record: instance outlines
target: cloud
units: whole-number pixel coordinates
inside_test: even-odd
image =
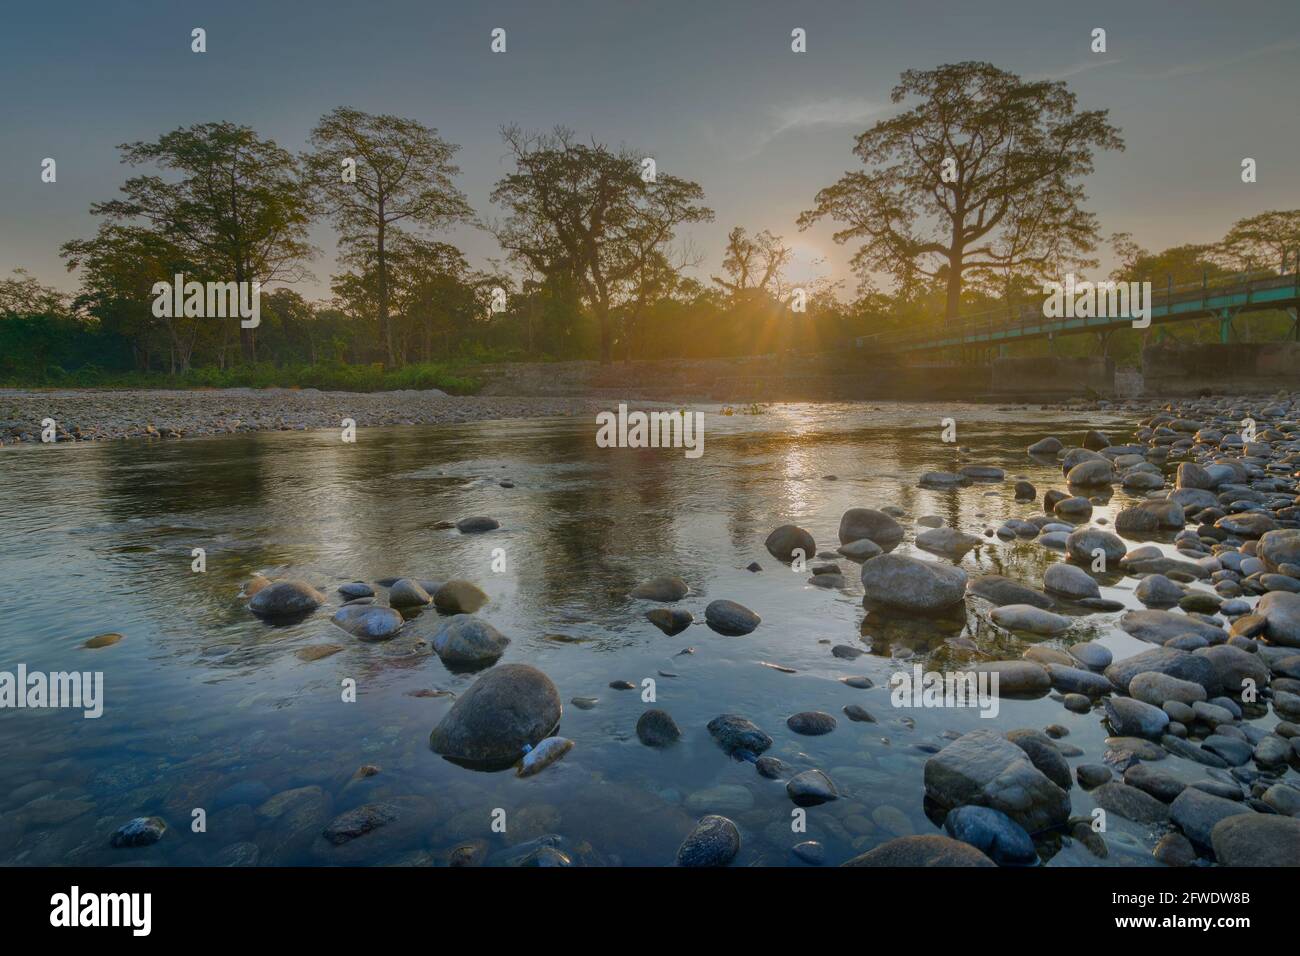
[[[1210,71],[1216,70],[1279,53],[1289,52],[1300,49],[1300,37],[1292,37],[1252,50],[1226,57],[1184,63],[1166,70],[1150,74],[1151,79],[1167,79],[1195,75]]]
[[[1031,81],[1052,80],[1063,80],[1089,71],[1098,67],[1107,66],[1122,62],[1122,58],[1112,58],[1101,60],[1094,57],[1057,71],[1040,73],[1027,76],[1026,79]]]
[[[770,109],[766,119],[749,127],[740,135],[719,136],[718,131],[709,130],[710,137],[736,150],[736,159],[752,159],[778,138],[793,132],[822,128],[846,127],[864,131],[872,119],[889,108],[889,104],[859,98],[845,97],[830,97]]]

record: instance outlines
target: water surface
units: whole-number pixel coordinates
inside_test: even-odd
[[[1023,448],[1049,433],[1076,445],[1087,427],[1106,427],[1121,442],[1133,424],[1102,415],[970,405],[776,405],[762,414],[725,417],[707,407],[705,452],[596,448],[593,422],[559,419],[362,430],[351,445],[332,432],[274,432],[167,443],[124,442],[18,449],[0,455],[0,670],[103,670],[106,701],[102,719],[55,710],[0,712],[0,862],[8,864],[205,864],[238,860],[272,864],[440,864],[455,844],[479,839],[491,854],[553,832],[582,863],[668,864],[696,818],[721,811],[739,824],[745,843],[736,865],[790,865],[792,844],[817,838],[834,864],[905,832],[937,832],[923,806],[922,765],[945,731],[1064,725],[1086,761],[1100,762],[1105,734],[1098,712],[1076,716],[1051,700],[1006,701],[994,722],[970,710],[893,709],[885,684],[896,669],[1020,656],[1027,644],[985,622],[973,601],[964,622],[897,625],[865,618],[856,564],[839,558],[850,584],[844,591],[818,589],[767,554],[762,541],[775,525],[797,522],[833,551],[840,514],[850,506],[902,506],[909,554],[917,517],[932,514],[975,534],[1039,507],[1013,501],[1011,482],[1025,476],[1042,491],[1063,485],[1058,468],[1029,460]],[[475,676],[450,673],[428,647],[439,614],[419,613],[392,642],[365,645],[330,624],[340,582],[400,576],[473,579],[492,597],[480,613],[513,640],[501,661],[531,663],[552,677],[567,705],[559,732],[577,743],[565,759],[532,779],[456,767],[428,750],[428,733]],[[831,774],[844,798],[809,810],[807,834],[793,834],[785,787],[719,750],[704,725],[726,711],[746,715],[775,738],[772,755]],[[762,625],[747,637],[723,637],[700,623],[669,638],[642,617],[652,605],[626,597],[636,582],[663,572],[682,575],[693,589],[682,603],[701,622],[708,601],[729,597],[760,613]],[[247,612],[239,588],[255,573],[308,579],[330,595],[332,605],[293,625],[271,626]],[[1043,849],[1051,865],[1148,864],[1155,831],[1112,817],[1106,862],[1069,841]],[[1055,554],[1032,543],[991,540],[960,562],[967,571],[1004,573],[1037,586]],[[666,751],[643,747],[634,733],[643,695],[607,685],[648,678],[685,737]],[[337,813],[378,800],[396,805],[399,821],[339,848],[325,843],[319,831]],[[1004,466],[1008,481],[943,492],[916,488],[919,474],[968,462]],[[109,835],[130,817],[158,814],[171,830],[149,849],[110,849]],[[1116,628],[1117,613],[1083,617],[1067,640],[1099,639],[1122,657],[1144,648]],[[798,737],[784,720],[805,709],[837,714],[839,727],[824,737]],[[471,537],[436,525],[479,513],[499,518],[501,530]],[[1136,608],[1132,579],[1110,576],[1102,593]],[[342,652],[308,663],[295,652],[318,643],[342,644]],[[851,702],[867,707],[880,723],[852,723],[840,713]],[[106,631],[125,635],[118,645],[90,651],[82,642]],[[957,419],[957,445],[941,442],[941,419]],[[839,643],[868,651],[855,661],[831,656]],[[1128,496],[1119,491],[1094,517],[1112,517]],[[206,548],[207,572],[191,571],[192,548]],[[877,687],[858,691],[839,679],[867,675]],[[1074,812],[1087,814],[1093,802],[1075,787]],[[206,832],[191,831],[194,808],[205,810]],[[567,704],[583,695],[600,699],[590,711]],[[347,678],[357,681],[356,703],[342,700]],[[363,764],[380,773],[354,780]]]

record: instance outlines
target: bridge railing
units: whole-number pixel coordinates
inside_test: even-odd
[[[960,316],[956,322],[946,322],[940,319],[921,328],[861,337],[859,345],[869,340],[872,345],[896,348],[932,344],[941,348],[943,343],[955,345],[980,337],[989,338],[998,333],[1022,330],[1027,326],[1040,326],[1062,320],[1045,318],[1041,301],[1033,304],[1023,304],[1011,315],[1005,306]],[[1151,307],[1153,312],[1167,315],[1171,307],[1197,303],[1206,308],[1212,299],[1243,297],[1241,304],[1249,304],[1254,293],[1266,290],[1293,287],[1300,299],[1300,270],[1284,273],[1262,270],[1254,273],[1237,273],[1211,278],[1204,275],[1201,281],[1176,283],[1167,280],[1163,284],[1150,279],[1125,281],[1151,281]]]

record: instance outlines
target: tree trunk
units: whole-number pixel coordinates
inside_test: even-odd
[[[945,322],[950,325],[956,322],[960,306],[960,299],[962,283],[961,257],[959,253],[955,258],[950,257],[946,289]]]
[[[384,219],[384,205],[382,200],[379,205],[379,222],[377,232],[377,248],[379,329],[379,337],[385,357],[385,368],[391,368],[395,365],[393,344],[389,319],[389,296],[385,239],[386,225]]]

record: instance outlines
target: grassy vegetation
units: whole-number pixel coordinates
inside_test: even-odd
[[[265,364],[235,366],[224,370],[207,366],[174,376],[160,372],[130,372],[106,371],[90,364],[69,372],[58,366],[46,366],[44,374],[0,379],[0,386],[15,388],[42,387],[51,388],[234,388],[314,388],[326,391],[374,392],[378,391],[439,389],[455,395],[475,394],[483,384],[462,370],[438,363],[418,363],[387,371],[379,365],[348,365],[340,363],[280,366]]]

